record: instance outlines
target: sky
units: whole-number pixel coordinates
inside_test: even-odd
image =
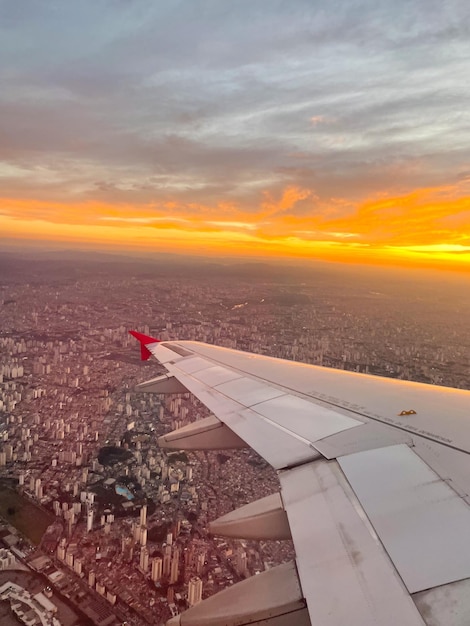
[[[0,243],[45,241],[118,250],[317,259],[330,261],[470,270],[470,13],[467,0],[330,0],[152,0],[21,0],[0,0]]]

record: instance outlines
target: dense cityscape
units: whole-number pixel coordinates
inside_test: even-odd
[[[220,590],[294,557],[291,542],[226,540],[208,535],[208,522],[240,506],[279,490],[275,472],[250,449],[214,452],[167,452],[156,445],[158,436],[208,415],[207,409],[191,394],[163,395],[136,393],[135,386],[163,371],[156,361],[141,362],[138,345],[128,332],[131,328],[164,339],[194,340],[323,366],[461,388],[469,388],[470,296],[464,277],[443,273],[440,282],[425,275],[328,265],[299,268],[270,265],[129,261],[77,258],[26,260],[7,253],[0,258],[0,513],[3,523],[0,534],[0,607],[2,624],[22,623],[53,625],[95,624],[99,626],[160,624]]]

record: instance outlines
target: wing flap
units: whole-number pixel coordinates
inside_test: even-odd
[[[136,386],[136,391],[161,394],[174,394],[187,393],[188,391],[177,379],[176,377],[165,374],[162,375],[147,381],[143,382]]]
[[[215,365],[208,359],[189,354],[164,363],[171,375],[178,379],[182,385],[202,401],[215,415],[274,467],[278,469],[309,461],[319,457],[319,453],[315,448],[315,442],[321,439],[347,429],[364,425],[359,420],[340,413],[330,408],[316,405],[309,401],[288,393],[278,385],[271,385],[265,382],[242,374],[236,370]],[[159,360],[161,350],[168,352],[166,345],[151,346],[154,354]]]
[[[209,361],[204,368],[198,361],[198,370],[191,375],[182,371],[181,366],[185,359],[173,363],[167,362],[165,365],[171,374],[177,378],[185,388],[191,392],[223,422],[234,432],[265,459],[275,468],[281,468],[308,461],[319,457],[318,452],[311,446],[309,441],[280,425],[272,422],[267,418],[246,407],[244,403],[232,399],[214,387],[204,383],[195,376],[202,372],[206,372],[212,367]]]
[[[430,626],[468,626],[470,623],[470,580],[466,580],[457,582],[421,592],[414,595],[413,599],[416,605]]]
[[[281,469],[319,458],[319,454],[307,441],[303,440],[287,430],[280,427],[274,427],[272,423],[250,409],[241,409],[221,416],[221,418],[228,426],[276,469]]]
[[[246,377],[241,377],[236,379],[216,386],[217,391],[236,401],[241,403],[247,407],[259,404],[283,395],[283,391],[274,387],[267,385]]]
[[[316,405],[302,398],[289,394],[265,401],[251,408],[256,412],[279,426],[284,426],[297,435],[304,438],[313,445],[319,440],[345,430],[364,425],[363,422],[341,414],[333,410]]]
[[[399,445],[367,451],[340,458],[339,463],[410,593],[416,592],[470,577],[470,508],[458,494],[406,445]]]
[[[316,442],[315,447],[325,458],[332,459],[366,450],[404,443],[408,445],[412,445],[413,441],[410,435],[403,431],[382,425],[377,424],[373,422],[369,422],[359,429],[355,428],[341,431]]]
[[[312,623],[324,626],[343,626],[347,624],[360,624],[364,626],[395,626],[400,623],[409,626],[423,626],[424,622],[386,553],[365,519],[351,489],[347,484],[336,462],[329,462],[321,460],[280,473],[281,495],[286,509],[294,543],[299,574],[303,592],[307,602]]]

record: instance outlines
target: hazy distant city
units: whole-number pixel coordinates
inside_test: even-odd
[[[412,273],[324,264],[302,268],[255,263],[225,265],[215,262],[166,260],[161,262],[65,254],[33,260],[11,254],[0,255],[0,517],[0,622],[8,626],[24,616],[53,625],[94,624],[98,626],[159,624],[228,586],[294,557],[291,542],[246,542],[209,537],[208,522],[246,503],[278,490],[277,474],[251,450],[170,454],[158,447],[157,436],[208,415],[208,411],[190,394],[166,396],[134,392],[137,383],[157,376],[162,369],[153,359],[141,363],[138,343],[128,334],[130,328],[165,339],[195,340],[323,366],[459,388],[470,388],[470,292],[467,279],[451,274]]]

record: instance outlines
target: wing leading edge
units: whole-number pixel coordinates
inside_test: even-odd
[[[433,624],[444,615],[449,625],[463,626],[470,615],[470,541],[470,511],[466,477],[470,468],[470,426],[467,418],[470,392],[348,373],[188,341],[160,342],[150,337],[138,338],[144,348],[169,370],[165,377],[198,397],[214,413],[206,424],[197,423],[160,439],[163,445],[194,449],[204,447],[240,447],[245,441],[278,471],[281,487],[281,504],[251,506],[250,512],[230,513],[228,521],[213,522],[220,532],[229,527],[233,537],[255,527],[258,536],[276,536],[275,523],[284,528],[286,513],[295,548],[297,561],[288,576],[296,576],[312,622],[328,625]],[[181,615],[171,624],[257,624],[259,618],[253,613],[214,614],[211,619],[211,603],[207,601]],[[296,600],[287,607],[273,608],[269,624],[291,624],[289,610],[300,610]],[[244,592],[239,584],[230,589],[240,610]],[[266,596],[267,611],[273,600]]]

